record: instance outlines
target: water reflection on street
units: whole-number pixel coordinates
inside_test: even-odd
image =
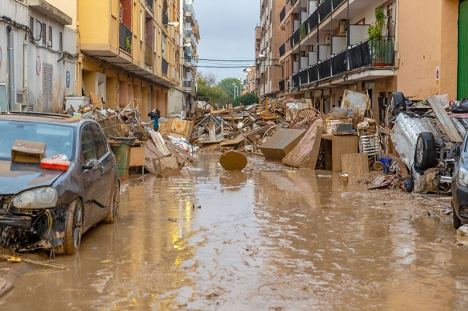
[[[468,297],[467,246],[458,246],[450,216],[438,215],[434,201],[393,190],[366,190],[363,184],[340,185],[336,174],[326,171],[298,170],[257,158],[250,158],[247,168],[241,172],[226,172],[218,163],[219,156],[201,153],[193,166],[185,166],[181,176],[161,179],[150,176],[133,175],[121,197],[121,213],[116,225],[99,225],[84,236],[80,252],[75,256],[55,258],[55,263],[66,265],[69,271],[34,269],[20,279],[15,286],[15,290],[1,301],[0,308],[6,307],[10,310],[305,310],[420,309],[443,310],[466,309]],[[426,212],[436,213],[436,217],[428,217]]]

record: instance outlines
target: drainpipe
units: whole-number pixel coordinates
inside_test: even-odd
[[[26,31],[24,42],[23,40],[23,103],[27,105],[27,100],[28,80],[28,35]]]
[[[13,31],[12,27],[9,25],[7,26],[8,38],[8,48],[9,70],[9,103],[10,111],[14,111],[15,109],[15,91],[14,64],[14,44]]]

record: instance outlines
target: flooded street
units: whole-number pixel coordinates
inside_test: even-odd
[[[179,176],[161,180],[150,175],[133,175],[124,183],[119,220],[115,225],[99,225],[84,235],[79,253],[75,256],[55,257],[53,262],[69,267],[67,271],[33,267],[15,282],[15,289],[0,300],[0,308],[11,310],[364,310],[413,310],[417,309],[448,310],[465,310],[468,303],[468,246],[461,245],[452,226],[452,216],[440,213],[439,208],[449,206],[449,200],[417,196],[394,190],[366,190],[363,183],[351,183],[347,186],[340,185],[337,175],[328,171],[294,170],[275,162],[265,162],[260,158],[250,158],[247,168],[241,172],[227,172],[218,163],[219,155],[200,152],[196,157],[194,166],[187,165]],[[42,252],[29,255],[44,260],[48,257]]]

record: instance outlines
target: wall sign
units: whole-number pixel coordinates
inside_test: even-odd
[[[36,71],[37,75],[40,75],[42,65],[41,62],[40,56],[37,56],[36,61]]]

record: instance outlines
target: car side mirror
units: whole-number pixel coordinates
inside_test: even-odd
[[[92,159],[87,162],[88,163],[82,164],[82,168],[85,169],[102,169],[103,167],[101,163],[96,159]]]

